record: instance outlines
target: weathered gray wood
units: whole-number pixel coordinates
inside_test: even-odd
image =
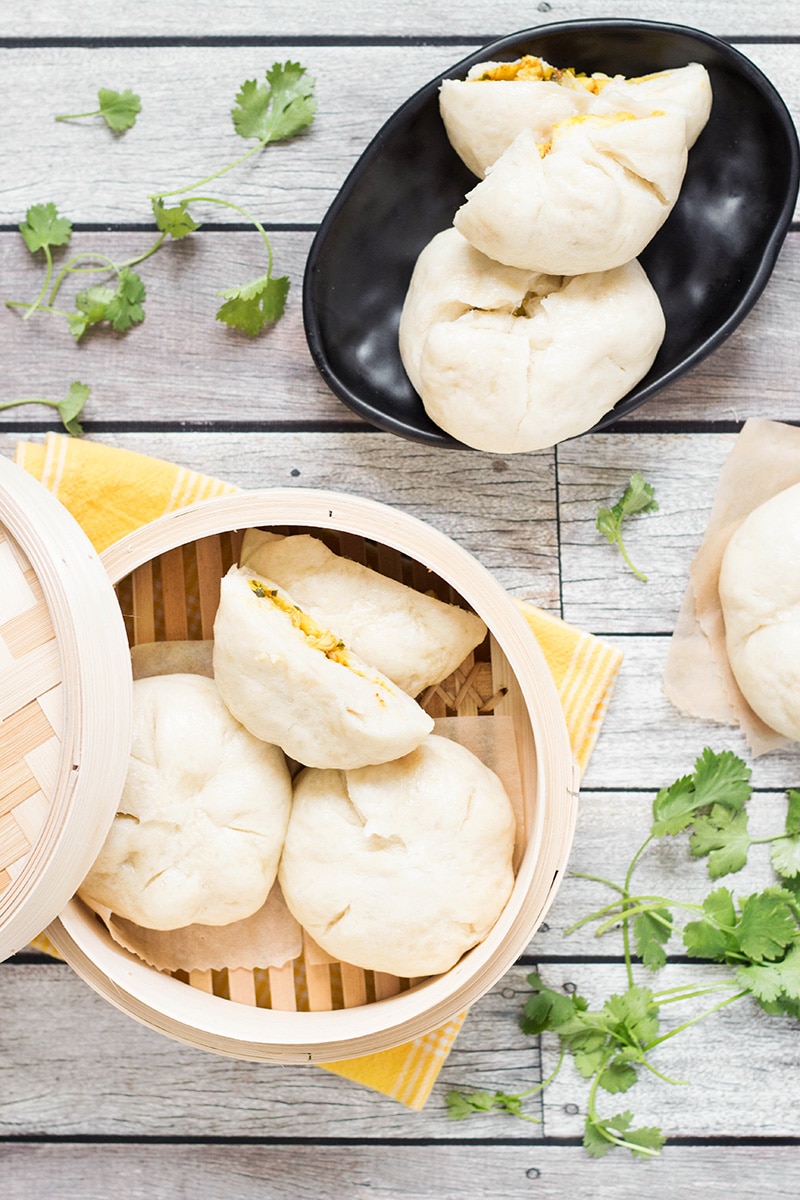
[[[0,223],[17,223],[29,204],[51,200],[71,219],[86,222],[134,223],[150,219],[149,193],[190,185],[237,158],[249,147],[234,131],[229,114],[243,80],[261,76],[274,60],[298,59],[317,80],[318,113],[312,126],[292,141],[272,145],[260,156],[202,189],[244,206],[265,222],[319,222],[358,156],[391,113],[420,87],[480,46],[475,41],[452,45],[388,46],[294,45],[290,42],[264,47],[238,46],[104,47],[100,78],[96,49],[77,46],[39,46],[0,50],[0,100],[5,111],[19,112],[18,95],[25,94],[24,118],[5,130],[5,182],[0,201]],[[130,87],[142,96],[142,110],[133,129],[116,139],[98,119],[55,123],[56,114],[90,111],[94,106],[98,86]],[[791,44],[741,45],[741,51],[772,78],[795,118],[800,112],[800,45]],[[242,217],[214,206],[212,219],[227,224]]]
[[[21,0],[3,17],[6,36],[32,37],[75,36],[167,36],[276,36],[322,32],[335,36],[477,35],[482,39],[540,24],[576,19],[603,19],[610,14],[602,0],[563,0],[526,7],[513,0],[499,0],[489,11],[477,0],[470,0],[455,6],[444,0],[409,0],[401,8],[391,3],[369,3],[365,0],[335,9],[321,0],[304,0],[290,7],[277,0],[256,4],[249,0],[235,0],[222,6],[203,1],[185,12],[179,5],[145,0],[131,6],[91,5],[78,21],[64,0]],[[702,28],[718,34],[764,34],[765,8],[738,0],[697,0],[696,4],[685,0],[668,6],[658,0],[619,0],[613,14],[620,18],[668,21]],[[787,35],[798,32],[797,12],[790,0],[770,0],[769,33]]]
[[[546,451],[509,464],[458,450],[443,455],[422,446],[379,433],[174,434],[163,435],[133,434],[104,435],[95,439],[144,454],[155,454],[248,488],[297,486],[347,491],[395,506],[431,523],[475,555],[510,591],[554,612],[559,604],[553,455]],[[18,437],[0,436],[0,453],[11,456]]]
[[[640,788],[656,790],[689,771],[697,756],[706,744],[716,750],[731,749],[753,765],[753,785],[762,788],[783,788],[793,786],[800,774],[800,745],[774,751],[752,762],[743,738],[736,729],[693,719],[678,713],[665,697],[661,684],[668,643],[668,637],[615,637],[608,639],[623,649],[625,656],[601,735],[585,776],[585,788]]]
[[[800,1045],[796,1020],[768,1015],[747,997],[698,1022],[651,1052],[652,1066],[672,1079],[685,1081],[680,1087],[666,1083],[644,1069],[632,1090],[619,1096],[598,1092],[597,1112],[605,1118],[629,1108],[635,1115],[634,1126],[658,1125],[667,1136],[710,1137],[725,1136],[800,1137]],[[588,1101],[588,1086],[569,1061],[545,1092],[544,1131],[546,1137],[581,1137]],[[598,963],[565,965],[558,963],[541,968],[544,982],[555,989],[567,984],[585,997],[591,1008],[599,1007],[610,995],[624,991],[628,984],[621,966]],[[636,980],[658,991],[688,984],[700,986],[730,975],[726,968],[693,964],[669,964],[654,977],[640,974]],[[707,1010],[725,996],[725,992],[662,1008],[662,1033]],[[545,1077],[554,1068],[558,1054],[556,1037],[544,1035],[543,1070]]]
[[[518,1030],[516,998],[524,978],[518,970],[474,1006],[437,1083],[435,1093],[420,1114],[409,1111],[395,1101],[315,1067],[290,1067],[234,1061],[175,1043],[138,1024],[95,995],[66,965],[0,965],[0,1002],[5,1016],[0,1028],[0,1137],[41,1135],[67,1137],[90,1135],[144,1137],[314,1138],[475,1138],[496,1133],[496,1123],[487,1117],[460,1124],[447,1118],[444,1098],[447,1088],[465,1086],[510,1090],[533,1086],[539,1078],[537,1047]],[[540,1136],[540,1126],[514,1121],[506,1134],[517,1140]]]
[[[252,339],[215,321],[219,290],[254,278],[265,269],[266,259],[257,232],[201,232],[183,242],[168,244],[139,268],[147,289],[146,320],[123,336],[108,330],[90,330],[76,346],[62,318],[38,312],[22,324],[21,310],[0,306],[0,357],[4,363],[0,402],[29,395],[60,396],[75,377],[94,387],[86,418],[122,422],[161,420],[252,422],[332,422],[365,424],[328,389],[313,364],[302,325],[302,279],[313,233],[281,230],[272,234],[276,272],[287,274],[292,284],[284,317],[262,336]],[[742,421],[752,415],[800,421],[800,402],[794,381],[800,376],[800,345],[794,334],[795,314],[800,304],[800,233],[791,233],[763,297],[726,343],[689,373],[634,412],[628,420],[681,421]],[[41,254],[32,259],[17,232],[0,233],[1,300],[33,301],[43,281]],[[154,241],[147,232],[80,234],[73,235],[73,251],[102,252],[120,262],[145,251]],[[51,411],[32,407],[0,413],[0,424],[23,420],[32,424],[52,421]],[[74,307],[75,292],[88,283],[85,276],[64,285],[58,299],[68,310]],[[564,444],[559,451],[566,464],[584,440]],[[65,254],[56,253],[57,262],[66,263]]]
[[[635,435],[619,433],[609,436],[589,436],[562,444],[557,451],[563,604],[565,618],[588,629],[612,633],[671,633],[688,583],[689,566],[701,542],[716,489],[719,472],[735,441],[735,434],[661,434]],[[649,577],[642,583],[626,566],[619,551],[595,528],[599,507],[610,507],[620,498],[633,471],[640,471],[654,487],[659,511],[629,518],[623,525],[624,544],[634,564]]]
[[[443,1139],[581,1137],[588,1088],[569,1062],[544,1094],[544,1127],[489,1114],[458,1123],[447,1118],[444,1098],[448,1088],[517,1091],[532,1087],[540,1077],[536,1042],[521,1035],[516,1022],[529,991],[526,968],[514,967],[495,990],[473,1007],[425,1109],[418,1115],[358,1085],[345,1082],[315,1067],[289,1068],[224,1060],[177,1044],[139,1026],[95,996],[64,966],[5,966],[0,967],[0,987],[5,1015],[0,1039],[0,1132],[6,1136],[271,1137],[431,1138]],[[653,1052],[655,1066],[669,1076],[691,1080],[690,1086],[673,1087],[646,1075],[629,1096],[601,1098],[599,1110],[608,1115],[630,1105],[640,1123],[660,1124],[669,1135],[800,1137],[800,1063],[796,1022],[766,1015],[748,999],[721,1011]],[[627,986],[622,964],[560,961],[541,966],[544,981],[555,988],[573,984],[593,1007]],[[725,968],[671,963],[654,978],[642,972],[642,980],[657,989],[717,980],[727,974]],[[695,1001],[680,1012],[664,1009],[664,1031],[701,1009]],[[545,1036],[544,1075],[555,1066],[556,1040]],[[539,1099],[532,1097],[525,1110],[538,1115]]]
[[[546,927],[538,931],[526,953],[535,956],[621,956],[623,939],[618,928],[597,937],[598,920],[564,936],[571,926],[596,910],[618,900],[617,892],[579,875],[599,876],[622,885],[632,857],[648,836],[652,822],[652,802],[656,789],[651,792],[627,793],[583,792],[580,799],[577,829],[567,871],[555,901],[546,918]],[[640,858],[632,878],[633,891],[698,904],[716,887],[725,886],[739,899],[776,882],[768,845],[751,846],[746,867],[740,872],[713,881],[709,876],[705,859],[691,858],[688,832],[653,842]],[[784,831],[787,803],[783,793],[755,793],[749,803],[749,830],[752,837],[771,837]],[[678,931],[666,946],[671,957],[686,954]],[[691,913],[675,913],[678,927],[693,918]]]
[[[29,1200],[32,1195],[56,1194],[60,1200],[109,1200],[124,1178],[126,1200],[171,1200],[191,1194],[197,1200],[217,1200],[220,1194],[250,1200],[337,1200],[378,1195],[384,1200],[462,1200],[482,1193],[496,1200],[562,1200],[566,1195],[581,1200],[670,1200],[701,1194],[746,1200],[765,1194],[773,1200],[795,1200],[798,1151],[796,1146],[666,1146],[659,1160],[643,1164],[620,1150],[601,1161],[591,1161],[579,1147],[543,1145],[332,1146],[328,1145],[206,1146],[113,1145],[105,1144],[54,1145],[21,1143],[0,1148],[0,1168],[5,1186],[4,1200]]]

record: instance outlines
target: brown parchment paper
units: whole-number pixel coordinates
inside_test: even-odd
[[[280,887],[276,881],[263,907],[248,918],[222,926],[195,924],[177,930],[161,931],[144,928],[106,909],[95,908],[115,942],[160,971],[178,971],[281,967],[301,954],[303,942],[302,929],[286,907]]]
[[[720,723],[740,726],[754,758],[787,743],[787,739],[766,725],[750,707],[738,687],[729,664],[725,644],[725,630],[718,589],[720,566],[730,537],[750,512],[778,493],[800,481],[800,429],[764,419],[752,419],[745,423],[721,472],[705,535],[691,566],[688,585],[670,645],[664,676],[664,690],[672,703],[688,715]]]

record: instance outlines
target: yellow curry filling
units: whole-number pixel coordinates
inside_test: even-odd
[[[572,68],[560,69],[535,56],[526,55],[515,62],[496,64],[479,75],[472,76],[470,81],[513,81],[517,80],[550,81],[575,89],[582,89],[597,95],[610,80],[610,76],[599,72],[591,75],[576,71]]]
[[[248,582],[254,595],[259,598],[268,600],[281,611],[288,615],[294,627],[304,634],[309,643],[327,657],[346,667],[350,667],[345,645],[335,634],[319,625],[311,616],[281,596],[277,590],[268,587],[263,581],[251,578]]]

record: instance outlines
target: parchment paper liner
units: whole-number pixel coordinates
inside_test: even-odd
[[[301,955],[305,941],[305,954],[310,963],[335,962],[303,931],[286,906],[277,881],[261,909],[246,919],[223,926],[192,925],[173,931],[148,930],[104,908],[92,906],[116,943],[154,967],[165,972],[280,967]],[[435,733],[463,744],[500,777],[511,801],[516,821],[515,868],[524,843],[524,809],[521,777],[512,717],[508,716],[436,718]],[[211,641],[178,641],[140,644],[132,648],[133,675],[136,679],[159,674],[186,672],[211,676]]]
[[[754,758],[786,744],[787,740],[760,719],[745,700],[731,671],[726,650],[724,621],[719,598],[718,583],[721,564],[729,539],[749,513],[773,496],[800,481],[800,428],[762,419],[751,419],[744,425],[721,472],[705,535],[690,568],[689,583],[673,634],[664,673],[664,690],[672,703],[690,716],[740,726]]]

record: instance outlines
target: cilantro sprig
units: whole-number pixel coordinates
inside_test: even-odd
[[[56,409],[60,417],[65,430],[71,435],[78,436],[83,433],[83,428],[78,419],[90,396],[91,390],[89,386],[75,380],[70,386],[67,395],[59,400],[36,397],[27,397],[6,402],[0,403],[0,411],[19,406],[31,404],[44,405]]]
[[[167,240],[182,240],[202,228],[189,205],[217,205],[233,210],[254,226],[261,238],[267,254],[266,270],[249,281],[221,289],[217,294],[222,301],[215,317],[227,326],[254,338],[282,317],[290,287],[287,275],[275,275],[271,242],[262,224],[239,204],[199,190],[263,150],[267,145],[292,138],[312,122],[316,111],[315,81],[298,62],[274,63],[265,73],[265,82],[247,80],[240,86],[231,115],[236,135],[256,142],[244,154],[190,185],[154,193],[148,197],[158,236],[143,253],[119,263],[102,254],[86,252],[70,257],[54,278],[53,247],[68,245],[72,232],[71,224],[52,203],[31,206],[19,230],[31,254],[44,253],[46,266],[45,279],[33,302],[7,301],[9,308],[23,308],[25,321],[38,311],[62,317],[76,341],[80,341],[89,329],[103,324],[122,334],[145,319],[146,284],[133,269],[161,249]],[[100,114],[116,132],[131,126],[140,108],[139,97],[129,91],[118,93],[102,88],[98,94],[101,108],[91,113],[61,115],[59,121]],[[103,281],[76,292],[74,309],[55,306],[63,284],[73,276],[102,272]]]
[[[61,122],[101,116],[113,133],[121,133],[133,126],[141,109],[141,98],[129,89],[120,92],[110,89],[101,87],[98,92],[98,108],[87,112],[57,115],[54,120]]]
[[[606,537],[609,542],[617,546],[626,564],[636,577],[646,583],[648,579],[632,562],[625,547],[622,536],[622,526],[626,518],[633,515],[657,511],[659,506],[654,497],[654,487],[646,482],[641,472],[637,471],[632,476],[621,498],[611,508],[601,507],[598,512],[596,520],[596,529]]]
[[[651,1060],[658,1048],[693,1025],[748,997],[769,1013],[800,1017],[800,791],[789,790],[784,829],[766,837],[752,838],[747,831],[747,804],[751,796],[750,769],[733,752],[704,749],[690,772],[659,791],[652,801],[652,824],[646,839],[634,854],[622,883],[585,873],[577,876],[605,885],[615,898],[577,921],[566,933],[593,923],[597,937],[620,930],[628,986],[593,1009],[580,994],[565,994],[547,986],[537,972],[527,976],[532,989],[519,1021],[528,1035],[555,1034],[561,1050],[555,1072],[530,1092],[541,1091],[556,1076],[566,1055],[570,1055],[579,1074],[589,1082],[583,1143],[588,1154],[599,1158],[618,1146],[643,1159],[657,1156],[666,1140],[658,1127],[636,1127],[630,1108],[606,1117],[600,1111],[600,1095],[629,1092],[644,1070],[675,1085]],[[778,878],[752,894],[737,898],[729,887],[717,886],[699,903],[634,891],[635,869],[653,842],[686,834],[691,858],[705,859],[711,880],[742,870],[752,844],[770,844],[772,865]],[[659,992],[636,981],[634,951],[643,968],[653,974],[667,962],[666,946],[679,930],[686,956],[727,966],[730,974],[701,983],[690,983]],[[446,1096],[450,1115],[462,1119],[474,1112],[502,1111],[521,1116],[513,1094],[467,1093],[452,1091]],[[663,1029],[665,1010],[707,997],[711,1006]],[[679,916],[689,917],[680,928]]]

